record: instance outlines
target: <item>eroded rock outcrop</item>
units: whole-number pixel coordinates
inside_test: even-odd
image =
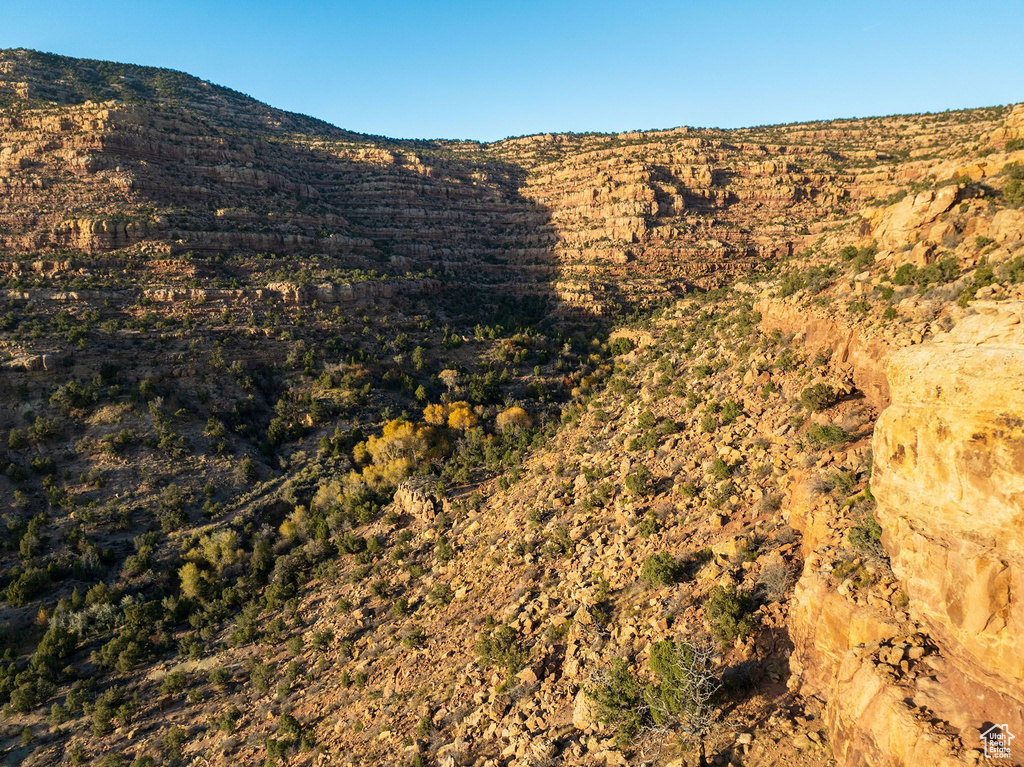
[[[948,766],[978,761],[981,732],[992,722],[1008,723],[1012,732],[1024,728],[1024,662],[1022,594],[1024,567],[1024,409],[1016,395],[1024,382],[1024,302],[976,302],[949,332],[940,332],[926,342],[901,347],[881,337],[859,340],[849,327],[793,305],[761,299],[762,327],[796,334],[809,350],[831,349],[876,406],[888,406],[877,419],[873,437],[873,492],[884,545],[893,574],[875,573],[873,588],[865,591],[836,575],[860,566],[844,545],[843,513],[816,496],[805,471],[793,472],[786,500],[787,518],[802,534],[806,562],[794,592],[788,625],[793,643],[791,686],[826,701],[825,716],[834,755],[842,765],[930,764]]]
[[[904,349],[892,355],[887,368],[893,403],[879,418],[874,437],[875,470],[872,487],[879,502],[878,515],[895,572],[905,585],[912,612],[922,619],[950,659],[966,677],[975,681],[978,723],[987,720],[1021,724],[1024,705],[1024,404],[1019,396],[1024,382],[1024,304],[1017,302],[975,304],[977,312],[928,344]],[[987,698],[1009,708],[986,711],[980,703]]]
[[[927,177],[937,162],[947,163],[941,177],[991,175],[1000,160],[988,156],[985,168],[956,172],[966,162],[960,147],[980,130],[1005,142],[1018,134],[1020,110],[997,109],[973,114],[969,122],[930,116],[838,121],[732,131],[688,129],[601,134],[527,136],[488,144],[455,141],[409,142],[355,134],[273,108],[176,72],[173,98],[162,92],[167,82],[154,70],[139,68],[99,89],[101,96],[58,73],[75,61],[23,51],[0,52],[0,246],[12,254],[61,253],[107,255],[140,246],[215,262],[222,255],[239,256],[245,267],[272,266],[264,256],[309,258],[310,284],[356,280],[352,272],[428,273],[517,295],[548,295],[568,313],[602,314],[698,288],[718,287],[766,262],[810,248],[831,223],[851,214],[866,201],[886,198]],[[958,185],[909,194],[900,204],[876,209],[881,245],[898,249],[923,219],[937,223],[958,199]],[[133,276],[153,289],[178,288],[169,273],[152,273],[144,261]],[[137,77],[153,78],[151,100],[123,90]],[[928,159],[912,155],[922,145],[930,146]],[[217,274],[227,282],[246,275]]]
[[[814,353],[823,352],[831,355],[841,374],[846,375],[874,407],[883,409],[889,402],[889,386],[884,372],[886,359],[890,351],[890,345],[862,325],[845,321],[827,310],[810,311],[786,302],[764,296],[755,304],[762,317],[761,326],[765,332],[779,331],[785,335],[792,334],[805,348]]]

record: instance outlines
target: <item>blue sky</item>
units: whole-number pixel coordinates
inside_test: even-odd
[[[905,2],[809,2],[720,0],[716,2],[571,0],[500,2],[347,2],[196,0],[109,2],[102,0],[7,0],[0,9],[0,47],[28,47],[62,54],[171,67],[241,91],[273,105],[322,118],[347,129],[396,137],[493,139],[538,132],[663,128],[685,125],[726,127],[1012,103],[1024,100],[1024,2],[1016,0]]]

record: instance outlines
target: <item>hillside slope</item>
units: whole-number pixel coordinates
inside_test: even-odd
[[[982,731],[995,722],[1024,730],[1024,671],[1021,667],[1021,417],[1024,250],[1024,106],[755,128],[519,137],[492,144],[400,141],[349,133],[179,73],[14,50],[0,52],[0,556],[3,756],[10,765],[232,763],[454,765],[643,764],[950,765],[979,762]]]

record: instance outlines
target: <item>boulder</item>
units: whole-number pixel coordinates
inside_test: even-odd
[[[598,722],[600,714],[600,706],[596,700],[587,694],[585,690],[580,689],[575,697],[572,721],[575,728],[582,730],[586,730],[596,725]]]

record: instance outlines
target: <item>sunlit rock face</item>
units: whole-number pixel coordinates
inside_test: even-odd
[[[1024,366],[1024,306],[1019,302],[978,302],[974,313],[929,343],[903,349],[891,355],[887,371],[893,401],[875,426],[873,491],[878,499],[878,515],[894,571],[905,585],[912,612],[921,617],[952,662],[976,684],[975,702],[1000,699],[1007,710],[986,712],[990,717],[1015,717],[1019,724],[1024,701],[1024,512]]]

